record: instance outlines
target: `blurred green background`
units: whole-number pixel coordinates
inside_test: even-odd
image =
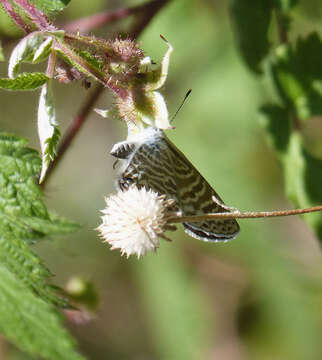
[[[52,281],[63,287],[72,276],[80,276],[94,284],[99,295],[98,308],[91,321],[79,324],[68,321],[67,325],[77,340],[81,351],[90,359],[178,360],[221,359],[225,360],[254,359],[322,359],[322,259],[318,241],[300,218],[290,218],[240,221],[241,233],[236,239],[224,244],[205,243],[188,237],[181,229],[171,236],[173,243],[162,242],[158,251],[141,259],[121,257],[118,251],[112,251],[99,239],[95,230],[100,222],[100,209],[104,208],[104,196],[114,192],[115,171],[111,168],[114,160],[109,154],[112,144],[126,138],[125,124],[103,119],[93,112],[50,180],[46,190],[46,200],[49,208],[83,225],[82,230],[71,236],[57,238],[37,244],[36,249],[56,276]],[[140,39],[141,48],[156,61],[160,60],[166,48],[158,34],[163,34],[174,47],[167,84],[162,90],[167,101],[170,114],[174,113],[187,90],[192,87],[192,94],[175,120],[176,130],[167,134],[214,187],[227,204],[242,210],[270,210],[291,207],[284,195],[282,177],[278,162],[267,144],[258,116],[258,107],[274,95],[268,80],[256,77],[247,70],[237,51],[229,18],[229,1],[174,0],[158,14]],[[0,91],[1,129],[28,138],[32,147],[39,149],[36,127],[37,93],[12,93]],[[63,134],[89,92],[79,82],[67,85],[55,83],[55,89],[58,118]],[[312,0],[301,0],[294,12],[293,34],[305,34],[314,29],[322,32],[322,3]],[[142,3],[138,1],[73,0],[58,21],[63,22],[103,10]],[[28,359],[8,344],[1,342],[0,359]],[[320,143],[322,139],[322,126],[307,131],[307,141]],[[114,24],[100,29],[94,33],[105,37],[123,27]],[[111,102],[110,93],[106,90],[96,107],[107,108]],[[6,63],[1,63],[1,76],[6,76]],[[9,44],[4,50],[7,56],[13,44]]]

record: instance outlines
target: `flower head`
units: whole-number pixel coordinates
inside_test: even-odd
[[[122,96],[118,96],[115,100],[114,107],[107,112],[106,110],[98,110],[97,112],[105,117],[107,115],[114,116],[125,121],[128,127],[129,136],[139,131],[146,126],[151,126],[163,129],[172,129],[169,119],[166,103],[161,93],[157,91],[163,86],[167,78],[170,59],[173,48],[169,42],[162,37],[168,47],[159,66],[155,67],[149,56],[144,57],[137,47],[131,44],[129,52],[133,58],[137,60],[136,65],[125,63],[125,68],[121,67],[119,62],[115,62],[113,77],[122,76],[118,78],[119,84],[123,84],[122,91]],[[117,52],[118,56],[126,54],[125,48],[127,43],[122,42],[122,52],[119,45],[114,45],[119,49]],[[115,73],[117,69],[120,73]],[[136,52],[139,52],[135,57]]]
[[[164,233],[165,230],[174,230],[173,226],[167,225],[167,218],[169,215],[169,207],[174,204],[174,200],[168,199],[165,196],[144,188],[139,189],[135,187],[131,187],[125,192],[120,191],[115,195],[105,198],[107,207],[103,210],[102,223],[97,229],[104,241],[109,243],[112,249],[120,249],[122,254],[129,256],[135,254],[139,257],[149,252],[155,251],[159,245],[159,237],[165,238]]]

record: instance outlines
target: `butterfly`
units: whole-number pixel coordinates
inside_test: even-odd
[[[118,187],[123,191],[132,186],[150,189],[175,201],[175,208],[184,216],[199,215],[229,211],[219,196],[180,150],[168,139],[163,130],[152,126],[143,129],[132,135],[128,140],[117,143],[113,146],[110,154],[118,159],[120,163],[119,170]],[[236,237],[239,231],[239,226],[235,219],[214,219],[196,223],[183,223],[184,229],[187,234],[197,239],[209,242],[225,241]]]

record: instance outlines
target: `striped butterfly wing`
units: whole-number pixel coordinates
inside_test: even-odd
[[[178,203],[177,198],[177,189],[171,155],[167,150],[167,143],[158,137],[157,137],[156,141],[150,141],[144,142],[135,150],[123,172],[120,174],[119,185],[121,189],[125,189],[134,184],[139,188],[143,187],[143,186],[160,194],[164,194]],[[179,206],[175,206],[175,210],[179,210]]]
[[[223,201],[198,171],[185,156],[169,139],[164,138],[168,145],[169,153],[171,154],[177,189],[177,196],[183,216],[201,215],[209,213],[227,212],[226,208],[222,207]],[[195,223],[183,223],[184,228],[186,233],[191,236],[200,240],[207,241],[224,241],[236,237],[239,232],[239,226],[236,220],[232,219],[216,219]],[[219,203],[213,202],[213,196],[217,199]]]
[[[222,202],[220,198],[212,188],[183,154],[166,137],[160,130],[157,137],[152,142],[151,140],[144,142],[139,146],[131,157],[127,166],[120,176],[119,183],[121,188],[126,188],[133,184],[139,188],[144,186],[148,189],[152,189],[160,194],[164,194],[176,201],[174,210],[181,210],[183,216],[198,215],[209,213],[222,212],[228,211],[213,201],[212,198],[214,196]],[[239,227],[237,222],[233,219],[218,219],[196,223],[183,223],[184,228],[186,233],[195,238],[205,241],[222,241],[234,238],[239,233]]]

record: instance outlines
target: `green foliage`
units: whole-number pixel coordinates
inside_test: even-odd
[[[56,149],[60,135],[60,131],[56,122],[56,114],[54,104],[54,100],[51,88],[51,83],[49,80],[43,87],[40,96],[38,111],[38,132],[41,146],[42,154],[42,166],[40,178],[39,182],[41,183],[45,175],[47,170],[50,163],[53,159],[55,155]]]
[[[73,349],[75,345],[62,326],[60,317],[51,305],[66,307],[68,304],[56,294],[57,289],[46,282],[51,273],[31,250],[27,244],[49,234],[66,232],[75,230],[76,225],[49,214],[42,200],[42,195],[35,183],[36,177],[40,169],[40,161],[37,152],[26,147],[26,140],[1,132],[0,137],[0,272],[0,329],[3,334],[20,348],[32,354],[40,355],[47,359],[82,359]]]
[[[58,12],[62,11],[70,2],[70,0],[29,0],[32,4],[36,6],[39,10],[43,11],[46,15],[51,16],[55,15]]]
[[[322,204],[322,189],[321,185],[322,173],[322,160],[317,158],[312,155],[304,148],[300,134],[292,129],[291,119],[286,108],[274,105],[267,105],[262,108],[262,113],[264,116],[264,125],[268,132],[272,146],[278,155],[284,170],[285,184],[286,193],[290,200],[298,207],[309,207]],[[318,213],[303,215],[304,220],[314,229],[318,237],[322,240],[322,216]]]
[[[10,78],[16,77],[19,71],[20,66],[22,62],[32,62],[35,52],[42,44],[43,40],[43,34],[39,32],[35,32],[30,34],[22,39],[14,49],[11,54],[9,62],[8,70],[8,74]]]
[[[33,60],[32,59],[33,63],[35,63],[40,62],[44,60],[49,56],[53,40],[53,39],[49,37],[42,43],[34,53]]]
[[[84,358],[74,351],[74,343],[62,326],[61,316],[50,305],[37,296],[20,281],[14,275],[6,266],[1,263],[0,268],[0,332],[23,350],[31,354],[40,356],[45,359],[54,360],[60,359],[65,360],[80,360]]]
[[[104,63],[98,58],[93,55],[89,52],[84,50],[80,50],[76,52],[78,53],[78,55],[82,57],[85,60],[94,68],[99,71],[103,70]]]
[[[60,307],[67,307],[67,302],[56,295],[56,289],[47,282],[47,278],[52,275],[44,265],[38,256],[32,252],[27,244],[21,239],[7,235],[4,237],[0,237],[0,263],[4,266],[22,283],[41,298],[47,302]]]
[[[42,200],[42,195],[39,189],[35,183],[36,177],[40,170],[40,161],[37,152],[31,149],[25,147],[26,141],[20,138],[8,134],[0,133],[0,140],[0,228],[1,232],[4,236],[9,235],[19,238],[34,241],[46,235],[75,231],[76,225],[68,221],[49,214]]]
[[[322,113],[322,69],[320,64],[322,56],[322,41],[317,33],[313,33],[304,38],[298,38],[295,46],[289,45],[282,46],[278,48],[272,62],[272,70],[275,83],[281,97],[289,108],[293,110],[300,119],[305,119]]]
[[[45,84],[48,79],[48,78],[45,74],[41,73],[23,73],[21,74],[20,74],[16,77],[12,79],[13,78],[0,78],[0,88],[13,91],[28,90],[34,90]]]
[[[257,73],[261,73],[261,69],[260,64],[264,57],[268,54],[269,48],[268,31],[272,15],[273,5],[272,1],[268,0],[260,0],[256,1],[248,0],[232,0],[230,8],[232,22],[238,47],[245,62],[251,70]]]

